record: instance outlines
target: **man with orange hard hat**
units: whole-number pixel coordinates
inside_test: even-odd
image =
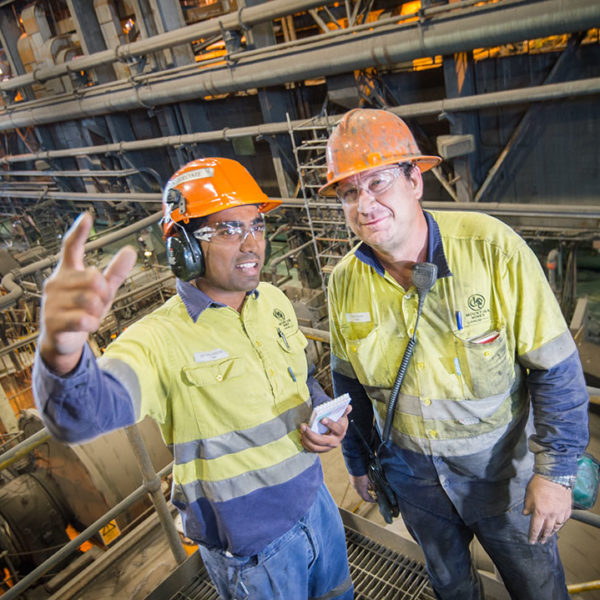
[[[389,111],[358,108],[345,114],[329,138],[327,149],[327,182],[320,192],[338,195],[349,227],[362,241],[335,266],[329,281],[331,365],[335,394],[349,393],[352,398],[351,423],[342,446],[352,485],[364,501],[377,502],[388,523],[400,512],[409,531],[424,551],[428,573],[437,598],[444,600],[478,600],[483,598],[482,582],[471,560],[469,545],[475,535],[496,566],[512,598],[527,600],[568,599],[564,573],[558,554],[556,533],[569,517],[578,458],[586,448],[588,396],[575,344],[536,256],[512,229],[490,216],[474,212],[424,211],[420,204],[423,193],[422,173],[440,163],[440,157],[422,155],[406,123]]]
[[[259,280],[267,249],[264,214],[281,203],[269,199],[242,165],[226,158],[206,158],[187,163],[171,177],[163,193],[163,227],[169,264],[177,278],[177,294],[124,331],[96,362],[86,341],[88,334],[96,330],[137,259],[132,248],[123,248],[104,272],[84,266],[84,243],[92,224],[90,214],[81,216],[64,238],[60,263],[46,283],[42,304],[42,324],[33,377],[36,402],[48,429],[62,441],[77,443],[133,423],[148,415],[155,419],[174,455],[172,501],[180,511],[186,536],[197,542],[206,567],[221,597],[290,600],[353,598],[353,588],[349,573],[344,531],[337,507],[324,484],[318,453],[338,446],[348,426],[347,417],[321,421],[330,429],[321,436],[305,426],[313,406],[329,399],[308,371],[304,349],[307,343],[299,327],[291,303],[280,290]]]

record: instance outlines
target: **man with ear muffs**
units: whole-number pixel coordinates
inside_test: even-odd
[[[86,342],[88,334],[96,330],[111,304],[117,290],[136,262],[135,250],[123,247],[104,272],[84,265],[84,244],[93,222],[89,213],[79,218],[64,238],[60,262],[46,283],[42,303],[42,324],[33,376],[36,402],[45,423],[55,437],[74,444],[133,423],[149,415],[156,420],[174,455],[172,500],[181,513],[186,536],[197,542],[208,572],[222,598],[290,599],[353,598],[343,526],[336,506],[324,483],[318,454],[338,446],[347,429],[347,417],[323,422],[330,429],[321,436],[305,426],[313,406],[329,399],[309,372],[304,350],[306,343],[289,300],[278,288],[259,280],[267,247],[264,214],[281,203],[269,199],[241,163],[225,158],[204,158],[187,163],[171,177],[163,193],[163,227],[169,264],[177,278],[177,295],[126,329],[97,361]]]

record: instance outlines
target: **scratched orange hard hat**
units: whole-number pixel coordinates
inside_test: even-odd
[[[176,229],[176,222],[188,223],[191,219],[206,216],[233,207],[257,203],[260,212],[267,212],[281,204],[281,200],[270,200],[247,170],[235,160],[217,157],[199,159],[189,162],[174,173],[165,186],[162,197],[163,215],[162,225],[164,238],[171,236]]]
[[[333,193],[335,184],[348,177],[373,168],[404,162],[411,162],[417,164],[423,173],[441,163],[441,157],[422,154],[409,128],[401,118],[388,111],[377,109],[353,109],[345,114],[328,139],[326,152],[327,164],[327,183],[319,189],[319,193],[326,195]]]

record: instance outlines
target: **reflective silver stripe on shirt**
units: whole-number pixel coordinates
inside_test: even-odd
[[[232,478],[216,481],[198,481],[178,486],[183,488],[185,499],[189,504],[201,498],[205,498],[214,502],[223,502],[244,496],[258,489],[278,485],[286,482],[299,475],[314,464],[319,458],[317,454],[303,451],[277,464],[263,469],[247,472]]]
[[[307,403],[302,403],[271,420],[249,429],[233,431],[207,439],[174,444],[173,449],[175,464],[183,464],[196,459],[214,459],[222,456],[236,453],[247,449],[265,445],[281,438],[298,428],[301,422],[307,422],[310,416],[311,410]]]
[[[537,349],[526,353],[518,357],[519,364],[531,369],[540,369],[547,370],[555,366],[568,357],[576,351],[576,346],[571,334],[568,329],[556,338]]]
[[[103,356],[98,359],[98,364],[101,369],[111,375],[121,383],[128,393],[132,403],[136,420],[139,420],[141,411],[141,391],[137,375],[131,367],[121,360]]]
[[[331,353],[330,359],[331,363],[331,370],[339,373],[353,379],[357,379],[356,375],[352,366],[350,362],[339,358],[335,354]]]
[[[442,457],[463,456],[472,454],[483,447],[493,448],[494,445],[505,436],[507,431],[512,427],[512,423],[507,424],[490,432],[463,438],[452,439],[416,438],[399,432],[393,429],[391,435],[393,443],[402,448],[428,455]]]
[[[420,416],[424,419],[466,421],[476,418],[484,419],[495,414],[506,400],[510,396],[519,388],[519,381],[515,380],[511,390],[496,395],[481,399],[473,400],[430,399],[426,405],[418,396],[399,394],[396,406],[396,413],[402,413],[416,416]],[[368,396],[373,400],[381,402],[387,406],[391,392],[388,388],[378,388],[371,386],[364,386]]]

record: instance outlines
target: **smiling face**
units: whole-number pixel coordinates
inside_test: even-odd
[[[381,172],[389,173],[390,166],[370,170],[345,179],[338,186],[342,196],[347,189],[354,190],[354,202],[341,202],[349,226],[355,234],[377,252],[402,258],[401,253],[411,254],[412,247],[422,243],[421,237],[425,220],[419,203],[423,190],[423,184],[420,169],[414,165],[407,176],[400,171],[388,187],[384,186],[384,192],[376,193],[368,190],[377,190],[377,175]]]
[[[245,239],[221,239],[215,236],[209,241],[200,241],[205,263],[205,274],[196,281],[196,286],[213,299],[239,310],[244,300],[246,293],[256,288],[260,280],[260,271],[264,263],[266,243],[265,239],[257,240],[252,233],[248,233],[248,228],[263,221],[256,205],[245,205],[231,208],[209,215],[204,223],[203,227],[214,227],[217,223],[234,222],[240,225],[246,231]]]

